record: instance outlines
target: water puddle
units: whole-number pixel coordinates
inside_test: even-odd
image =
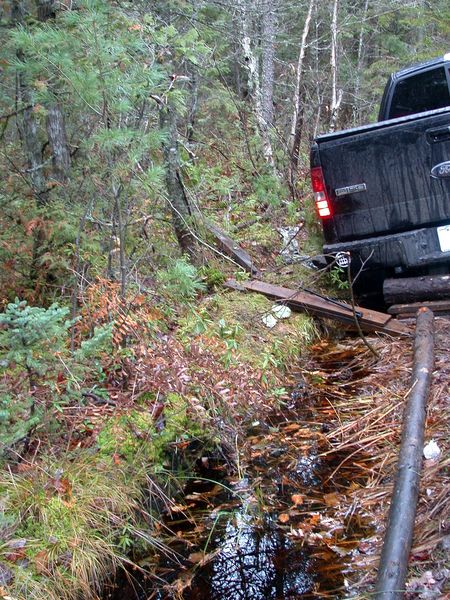
[[[249,431],[239,474],[228,474],[224,464],[204,457],[198,464],[196,478],[188,481],[183,497],[165,518],[164,526],[173,533],[167,541],[173,555],[141,561],[143,566],[152,563],[150,580],[136,572],[125,574],[108,589],[104,599],[113,600],[291,600],[297,598],[345,598],[345,574],[352,551],[374,530],[364,517],[349,508],[346,494],[367,479],[361,455],[357,464],[344,452],[332,452],[327,437],[327,417],[332,409],[330,398],[351,398],[364,384],[364,378],[368,373],[366,361],[361,361],[362,349],[356,345],[348,349],[321,349],[314,361],[315,368],[298,376],[285,409],[274,413],[263,423],[254,422]]]

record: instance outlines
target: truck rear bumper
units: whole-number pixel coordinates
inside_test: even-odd
[[[390,268],[405,270],[436,265],[444,263],[450,263],[450,251],[442,252],[436,227],[429,227],[401,233],[342,243],[324,245],[324,255],[334,255],[344,252],[350,253],[353,270],[358,269],[363,265],[366,270]]]

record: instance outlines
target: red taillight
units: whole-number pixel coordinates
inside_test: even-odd
[[[320,167],[313,167],[311,170],[311,180],[313,191],[315,196],[315,200],[318,213],[321,218],[329,217],[331,214],[329,199],[327,193],[323,175],[322,168]]]

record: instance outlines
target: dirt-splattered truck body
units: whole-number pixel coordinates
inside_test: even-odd
[[[448,272],[450,265],[450,54],[429,62],[414,66],[391,75],[384,93],[377,123],[352,129],[322,135],[315,139],[311,151],[311,175],[317,210],[322,222],[325,241],[323,253],[343,266],[350,258],[353,274],[364,272],[373,281],[396,275]]]

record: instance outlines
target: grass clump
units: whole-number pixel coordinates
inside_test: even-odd
[[[170,503],[166,485],[167,474],[174,466],[171,460],[172,447],[202,436],[201,428],[190,414],[188,401],[181,394],[169,393],[159,402],[136,404],[134,409],[108,417],[100,427],[94,444],[88,449],[67,452],[60,459],[46,457],[21,469],[4,471],[0,477],[0,531],[4,540],[0,550],[0,567],[7,576],[3,588],[9,597],[19,600],[72,600],[97,598],[106,579],[111,578],[119,566],[130,563],[126,553],[132,549],[134,556],[143,550],[149,556],[156,543],[159,553],[164,547],[162,540],[154,532],[154,526],[160,517],[156,507]],[[160,502],[152,503],[152,514],[142,507],[150,506],[145,489],[162,492]],[[171,490],[177,477],[176,469],[170,477]],[[189,469],[189,465],[177,463],[179,469]]]
[[[199,273],[196,267],[190,263],[184,257],[175,261],[173,265],[164,270],[159,271],[157,275],[157,280],[162,286],[162,290],[169,299],[184,301],[193,300],[198,293],[202,292],[207,288],[201,279]]]
[[[3,529],[2,562],[6,565],[11,576],[7,586],[8,595],[18,600],[44,599],[57,600],[70,600],[82,597],[87,599],[96,597],[105,579],[111,575],[122,561],[123,555],[120,545],[120,535],[125,523],[129,524],[131,518],[134,528],[138,526],[136,515],[142,499],[141,489],[136,478],[129,478],[116,464],[114,470],[109,463],[93,463],[92,456],[78,454],[75,461],[61,464],[51,461],[33,466],[23,474],[4,474],[0,482],[2,501],[1,505]]]

